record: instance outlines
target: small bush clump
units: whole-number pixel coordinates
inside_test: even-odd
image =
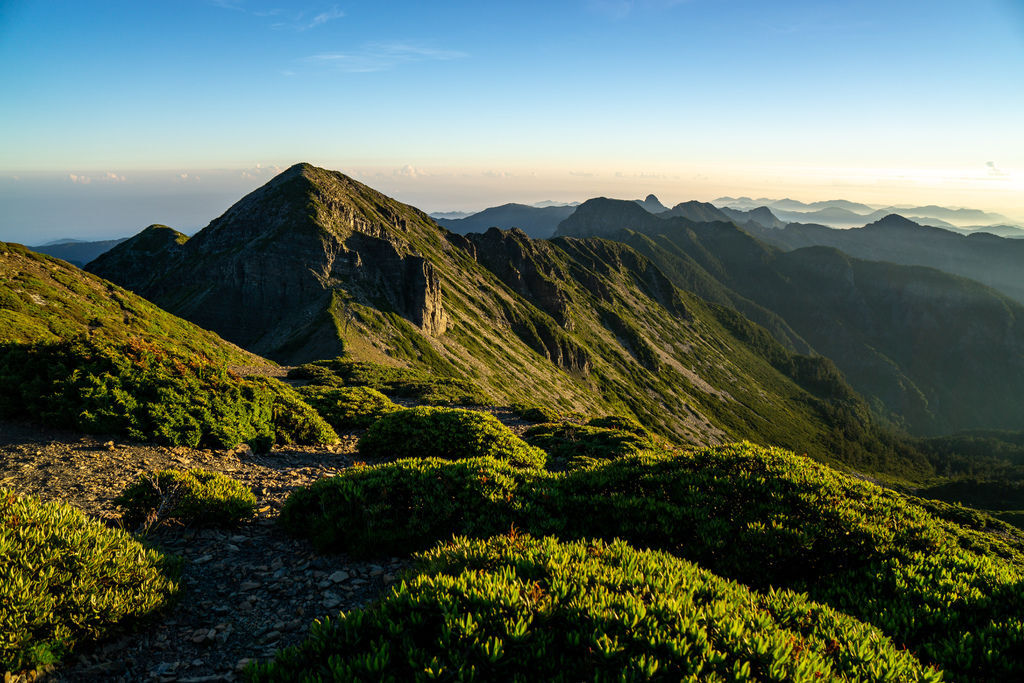
[[[374,466],[348,469],[333,477],[321,479],[306,488],[297,490],[288,499],[281,515],[281,523],[293,533],[311,538],[318,547],[327,550],[341,550],[363,556],[402,553],[427,547],[438,539],[457,534],[487,535],[508,529],[517,500],[515,494],[527,479],[528,474],[506,462],[487,457],[455,461],[431,459],[406,459]]]
[[[289,372],[289,378],[308,379],[314,384],[326,386],[363,386],[375,389],[387,395],[414,398],[423,403],[431,405],[487,405],[491,400],[476,384],[469,380],[438,376],[421,370],[388,366],[374,363],[339,359],[319,361],[297,367]]]
[[[526,468],[542,468],[548,456],[542,450],[526,443],[489,413],[460,409],[433,407],[417,407],[390,413],[373,424],[361,438],[358,445],[360,453],[369,458],[394,459],[413,457],[457,460],[466,458],[489,457],[507,461],[513,465]]]
[[[457,540],[418,556],[422,573],[395,589],[375,606],[315,623],[306,642],[277,654],[276,661],[251,667],[248,674],[252,681],[312,680],[593,681],[859,680],[940,681],[942,677],[871,627],[789,590],[760,594],[667,554],[637,550],[622,541],[561,543],[553,539],[505,536],[483,541]]]
[[[31,670],[57,662],[80,643],[104,636],[115,628],[153,612],[166,605],[177,592],[174,563],[154,550],[147,549],[125,532],[108,528],[66,504],[44,503],[0,489],[0,665],[0,671]]]
[[[553,461],[551,469],[575,468],[630,455],[634,455],[655,447],[654,443],[648,435],[616,427],[595,426],[593,420],[585,426],[567,422],[543,424],[532,427],[524,434],[525,442],[545,450]]]
[[[143,475],[116,499],[115,503],[124,508],[126,521],[132,526],[142,525],[149,526],[172,520],[188,526],[226,526],[236,524],[251,515],[255,508],[256,499],[251,490],[241,483],[222,474],[198,469],[192,469],[187,471],[168,470]]]
[[[377,390],[365,386],[347,387],[332,387],[311,385],[299,388],[300,395],[337,431],[366,428],[384,415],[399,410],[398,406]]]
[[[561,416],[558,412],[550,408],[544,406],[520,404],[513,404],[511,407],[513,414],[528,422],[539,423],[551,423],[559,421]]]

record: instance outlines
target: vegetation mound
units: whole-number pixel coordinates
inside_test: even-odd
[[[369,458],[396,459],[409,457],[455,459],[492,457],[523,468],[542,468],[548,456],[542,450],[524,442],[491,414],[470,410],[434,407],[417,407],[390,413],[374,423],[361,438],[358,445],[360,453]]]
[[[106,635],[115,628],[163,607],[178,590],[166,557],[147,549],[125,532],[107,528],[66,504],[44,503],[0,489],[0,609],[0,671],[30,670],[57,662],[80,643]]]
[[[302,443],[333,442],[338,438],[332,429],[287,386],[276,380],[244,380],[211,363],[134,338],[121,345],[82,337],[56,343],[0,344],[0,384],[9,389],[0,396],[0,415],[31,418],[47,424],[78,429],[90,433],[119,434],[137,440],[192,447],[231,448],[244,441],[260,450],[274,443]]]
[[[94,433],[108,433],[172,445],[232,447],[245,440],[258,449],[277,443],[334,441],[336,436],[329,426],[289,388],[275,380],[244,380],[225,368],[264,366],[268,363],[120,288],[58,260],[10,244],[0,243],[0,387],[0,416],[22,417]]]
[[[126,521],[132,526],[143,525],[147,526],[173,520],[189,526],[227,526],[236,524],[251,515],[256,505],[256,499],[251,490],[239,482],[223,474],[196,469],[186,471],[168,470],[143,475],[116,499],[115,503],[124,508]]]
[[[419,556],[422,573],[394,590],[375,606],[314,624],[307,642],[279,654],[276,661],[249,670],[250,680],[505,680],[509,681],[732,680],[868,680],[939,681],[942,677],[896,647],[876,629],[787,590],[762,595],[664,553],[636,550],[625,543],[580,542],[564,544],[554,539],[503,536],[486,541],[459,539]]]
[[[295,368],[289,372],[289,378],[306,379],[317,385],[331,386],[368,387],[391,396],[411,398],[428,405],[486,405],[491,401],[474,382],[468,380],[439,376],[423,370],[388,366],[370,362],[363,362],[337,358],[332,360],[315,361]]]
[[[400,409],[380,391],[364,386],[338,387],[310,385],[298,388],[298,393],[337,431],[366,428],[382,416]]]
[[[524,435],[525,442],[545,450],[554,463],[563,467],[573,468],[639,453],[657,446],[646,432],[620,428],[616,426],[606,427],[602,425],[630,424],[609,418],[591,420],[587,425],[580,425],[567,422],[542,424],[529,428]]]
[[[296,491],[288,499],[281,515],[281,523],[293,533],[311,538],[319,548],[332,551],[340,550],[363,556],[395,554],[424,549],[439,539],[446,539],[456,534],[488,535],[506,530],[516,517],[512,508],[519,503],[515,493],[529,477],[525,472],[507,462],[488,457],[453,461],[433,459],[406,459],[374,466],[362,466],[343,471],[338,476],[320,479],[308,487]]]
[[[393,502],[388,499],[391,484],[383,477],[373,490],[374,514],[398,526],[388,532],[411,539],[421,547],[457,532],[480,536],[513,525],[527,532],[567,539],[622,539],[635,546],[666,550],[728,578],[742,581],[758,589],[784,588],[808,592],[811,598],[875,625],[896,642],[958,677],[1008,680],[1024,673],[1024,653],[1016,645],[1024,636],[1024,563],[1020,544],[956,523],[954,515],[935,516],[903,495],[836,472],[813,461],[781,450],[741,444],[679,454],[648,452],[566,472],[524,471],[514,487],[502,488],[496,496],[484,495],[495,485],[488,474],[461,477],[457,488],[447,484],[459,464],[437,460],[402,466],[420,468],[419,477],[438,484],[409,489]],[[404,523],[404,511],[460,506],[462,497],[475,502],[464,514],[487,521],[474,529],[471,521],[433,527]],[[308,519],[294,528],[341,529],[365,523],[355,502],[347,507],[307,506]]]

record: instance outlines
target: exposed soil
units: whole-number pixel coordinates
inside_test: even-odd
[[[382,558],[374,562],[355,561],[344,555],[325,555],[315,552],[308,542],[286,536],[274,522],[289,492],[353,464],[354,435],[347,435],[338,447],[277,450],[261,457],[246,449],[223,452],[124,443],[16,423],[0,422],[0,488],[72,504],[112,526],[120,526],[120,513],[112,501],[131,481],[146,472],[197,467],[220,472],[244,482],[257,495],[257,515],[231,530],[197,530],[165,526],[150,532],[148,539],[160,548],[183,558],[182,599],[170,609],[145,621],[134,631],[84,649],[42,679],[52,681],[232,681],[250,658],[272,657],[276,650],[302,641],[312,620],[367,604],[393,581],[406,564],[401,558]]]

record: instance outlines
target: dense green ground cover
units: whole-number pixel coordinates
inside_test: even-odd
[[[360,387],[368,387],[392,396],[412,398],[429,405],[485,405],[491,402],[484,392],[472,381],[440,376],[424,370],[388,366],[375,363],[336,358],[306,364],[289,371],[289,378],[309,380],[313,385]]]
[[[267,361],[242,350],[216,336],[166,312],[135,295],[65,263],[12,244],[0,243],[0,388],[0,417],[27,417],[47,424],[174,445],[232,447],[244,441],[260,449],[276,443],[334,442],[334,431],[288,387],[276,380],[244,379],[226,369],[267,365]]]
[[[249,671],[252,681],[316,680],[597,681],[660,680],[664,681],[833,680],[938,681],[942,677],[893,644],[876,629],[787,590],[760,594],[665,553],[639,551],[622,541],[561,543],[551,538],[499,536],[485,542],[461,538],[418,556],[420,573],[372,607],[315,624],[308,641],[279,655],[276,662]]]
[[[147,525],[172,520],[191,526],[225,526],[235,524],[251,515],[256,505],[256,499],[251,490],[241,483],[223,474],[196,469],[186,471],[166,470],[142,475],[113,501],[125,510],[125,519],[130,526]]]
[[[343,550],[356,555],[399,554],[428,547],[437,540],[456,534],[483,536],[507,530],[518,514],[517,509],[522,503],[516,493],[529,479],[528,471],[492,457],[459,460],[423,459],[405,459],[385,464],[352,468],[334,477],[320,479],[308,487],[297,490],[288,499],[281,515],[281,523],[293,533],[310,537],[319,548],[328,551]]]
[[[621,418],[596,418],[583,425],[568,422],[540,424],[530,428],[524,433],[524,439],[530,444],[547,452],[552,460],[549,469],[574,469],[598,462],[636,454],[656,447],[655,441],[641,426]]]
[[[176,445],[230,448],[244,441],[261,450],[275,443],[303,443],[334,442],[338,437],[327,423],[283,383],[272,379],[243,380],[220,367],[135,338],[119,345],[85,337],[54,343],[0,344],[0,384],[8,390],[0,394],[0,416],[20,416],[57,426],[74,428],[91,433],[120,434],[134,439]]]
[[[635,546],[667,550],[728,578],[740,580],[757,589],[785,588],[806,591],[812,598],[879,627],[889,637],[958,678],[1008,679],[1024,674],[1024,654],[1017,645],[1024,640],[1024,579],[1020,538],[995,536],[956,522],[948,511],[937,517],[904,496],[854,478],[788,452],[743,444],[676,454],[653,451],[561,473],[518,471],[502,480],[496,477],[497,461],[408,461],[380,465],[367,474],[347,473],[311,488],[320,498],[285,515],[295,530],[365,529],[359,538],[334,536],[335,547],[369,553],[420,548],[457,532],[484,536],[503,526],[564,539],[620,538]],[[435,508],[448,511],[442,524],[426,526],[407,510],[428,511]],[[406,487],[392,506],[388,498],[412,468],[424,486]],[[387,529],[389,544],[376,549],[378,529]],[[364,501],[377,501],[372,516],[359,511]]]
[[[299,388],[298,392],[306,402],[310,405],[337,431],[366,428],[383,416],[400,408],[379,391],[366,386],[340,387],[316,385],[308,385]]]
[[[124,531],[109,529],[68,505],[42,502],[0,489],[0,665],[0,671],[30,670],[58,661],[81,642],[96,639],[167,604],[177,592],[173,567],[166,557],[145,548]]]
[[[542,468],[548,456],[543,450],[526,443],[489,413],[463,409],[421,406],[390,413],[376,421],[360,439],[358,446],[361,455],[376,459],[397,459],[406,457],[457,459],[483,457],[493,457],[519,467],[530,468]]]

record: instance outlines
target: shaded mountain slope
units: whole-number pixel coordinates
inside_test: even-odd
[[[763,231],[753,230],[757,237],[783,249],[793,249],[809,246],[827,246],[836,248],[858,258],[903,264],[927,266],[972,279],[994,288],[1024,304],[1024,242],[999,237],[985,233],[962,235],[948,230],[920,225],[908,219],[892,214],[859,229],[837,230],[818,225],[789,225],[784,230]]]
[[[850,463],[880,451],[865,408],[831,365],[821,359],[800,359],[743,318],[676,288],[647,258],[620,244],[596,240],[532,241],[520,230],[459,237],[436,226],[428,217],[338,173],[298,164],[245,198],[160,263],[153,262],[155,277],[123,282],[175,312],[213,328],[238,343],[281,360],[296,361],[338,356],[425,368],[437,374],[474,380],[496,400],[525,402],[593,413],[615,411],[634,415],[661,432],[691,443],[714,443],[741,437],[782,444],[822,457],[833,451]],[[118,262],[133,264],[132,243],[125,243],[97,268],[106,276],[119,280]],[[652,221],[664,223],[632,202],[622,202]]]
[[[730,223],[694,223],[679,219],[669,219],[620,233],[617,237],[645,254],[678,285],[734,307],[751,316],[749,301],[777,315],[815,351],[834,360],[855,389],[871,399],[878,413],[894,415],[910,429],[920,433],[941,433],[970,428],[1021,429],[1018,401],[1024,386],[1024,307],[978,283],[934,270],[859,260],[830,249],[801,249],[788,253],[777,251]],[[585,234],[591,213],[597,230],[606,236],[610,231],[609,218],[627,210],[625,203],[605,213],[603,203],[584,204],[560,229]],[[768,325],[779,340],[794,340]]]
[[[434,218],[438,224],[458,234],[466,234],[472,232],[482,232],[491,227],[497,227],[503,229],[518,228],[533,238],[547,238],[553,235],[557,225],[575,210],[575,206],[553,206],[540,208],[521,204],[510,203],[501,206],[489,208],[461,219]]]

